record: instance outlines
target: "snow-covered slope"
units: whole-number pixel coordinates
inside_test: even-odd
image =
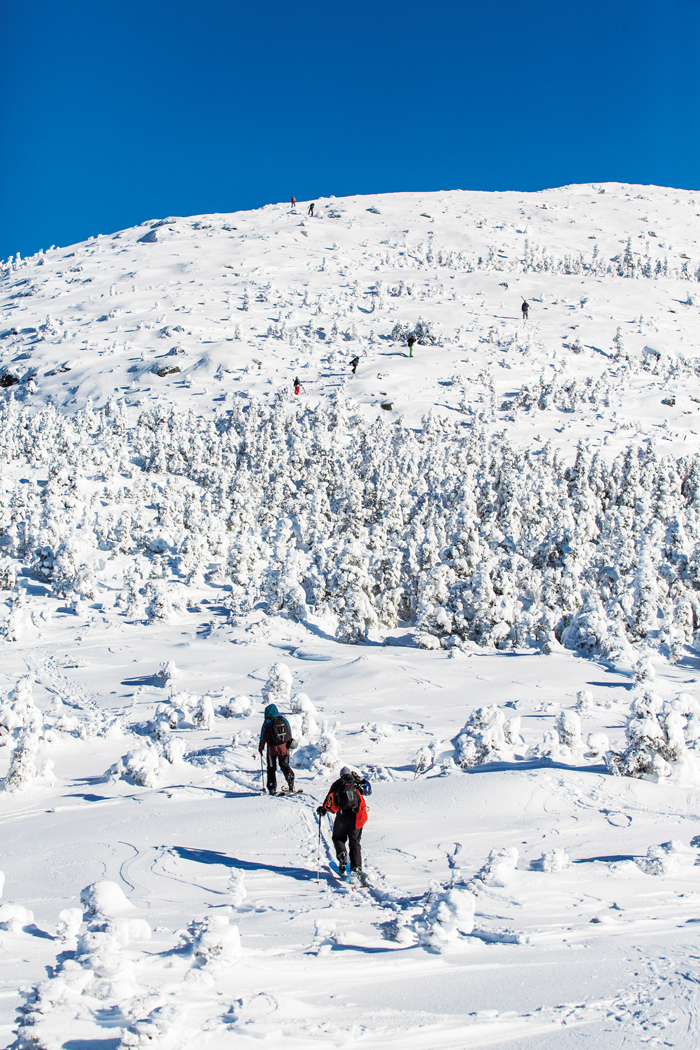
[[[25,1050],[290,1046],[459,1050],[504,1045],[550,1050],[655,1045],[696,1048],[698,1039],[700,700],[698,681],[700,510],[697,211],[700,194],[650,187],[596,184],[526,194],[432,193],[347,198],[245,213],[161,221],[5,265],[1,291],[0,490],[0,827],[0,1043]],[[341,763],[364,771],[374,787],[363,842],[368,887],[353,890],[332,874],[330,830],[314,813]],[[257,745],[264,703],[272,698],[288,712],[299,747],[293,761],[302,795],[263,796]]]

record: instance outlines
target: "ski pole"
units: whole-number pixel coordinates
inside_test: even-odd
[[[322,819],[320,815],[318,817],[318,822],[319,830],[318,835],[317,858],[317,877],[316,881],[318,885],[320,882],[320,862],[321,840],[321,823]]]
[[[261,767],[261,793],[266,793],[265,784],[264,763],[263,754],[261,751],[260,755]]]

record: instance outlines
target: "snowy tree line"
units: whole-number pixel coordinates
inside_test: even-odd
[[[32,611],[15,578],[23,567],[71,602],[99,599],[132,617],[160,619],[185,608],[205,582],[220,586],[234,622],[255,609],[300,619],[312,614],[331,617],[341,641],[361,642],[370,630],[413,624],[421,646],[567,646],[611,654],[642,638],[676,658],[700,625],[700,457],[660,457],[651,443],[631,448],[611,463],[580,446],[575,463],[567,468],[549,446],[523,453],[477,427],[428,414],[418,432],[380,418],[369,422],[340,397],[314,407],[296,403],[280,392],[271,406],[242,399],[212,420],[160,406],[144,412],[132,428],[120,402],[63,417],[50,407],[33,414],[9,400],[0,410],[0,462],[31,475],[11,485],[0,498],[0,585],[6,590],[5,636],[12,640]]]

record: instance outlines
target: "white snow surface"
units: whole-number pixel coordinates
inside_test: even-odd
[[[546,1050],[699,1044],[700,865],[699,507],[698,216],[700,193],[607,183],[526,193],[405,193],[327,200],[235,214],[166,219],[6,264],[0,288],[0,374],[19,380],[0,389],[0,1045],[41,1050],[290,1046],[459,1050],[503,1045]],[[367,886],[354,889],[333,874],[330,823],[314,812],[342,764],[363,772],[373,785],[362,842]],[[292,760],[302,795],[263,795],[257,744],[264,706],[273,701],[287,714],[299,746]],[[411,359],[404,336],[419,335]]]

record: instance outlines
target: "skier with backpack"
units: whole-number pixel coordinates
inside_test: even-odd
[[[267,789],[269,794],[273,795],[277,793],[277,780],[276,775],[277,763],[288,784],[288,792],[294,792],[294,773],[290,767],[289,750],[293,742],[290,725],[286,718],[280,714],[275,704],[269,704],[264,711],[264,720],[260,735],[258,749],[261,756],[267,745]]]
[[[363,827],[367,820],[367,808],[363,797],[371,794],[370,782],[346,766],[340,770],[340,776],[332,785],[322,805],[317,808],[319,819],[326,813],[335,813],[332,836],[337,858],[338,871],[342,878],[348,870],[348,858],[347,845],[349,841],[350,867],[352,875],[361,881],[362,877],[362,858],[360,841]]]

